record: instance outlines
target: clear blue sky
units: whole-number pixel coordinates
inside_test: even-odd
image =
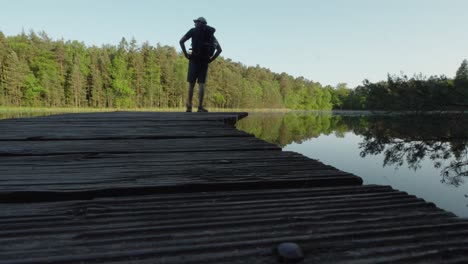
[[[366,78],[372,81],[385,80],[387,73],[396,74],[403,72],[411,76],[416,73],[453,77],[463,59],[468,59],[468,22],[467,17],[468,1],[464,0],[262,0],[238,0],[232,1],[210,0],[43,0],[2,0],[1,4],[0,29],[7,36],[19,34],[23,30],[45,31],[52,39],[79,40],[88,45],[117,44],[123,36],[130,40],[134,36],[139,44],[147,40],[152,45],[160,44],[174,46],[180,51],[178,41],[193,24],[192,19],[203,15],[217,30],[216,35],[223,48],[222,56],[249,66],[260,65],[278,73],[285,72],[296,77],[301,76],[325,85],[334,85],[344,81],[351,87],[358,85]]]

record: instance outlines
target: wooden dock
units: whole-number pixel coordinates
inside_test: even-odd
[[[33,118],[0,120],[0,263],[280,263],[275,247],[284,242],[296,242],[304,252],[302,263],[468,263],[468,221],[457,217],[421,199],[386,186],[362,185],[361,178],[292,152],[283,152],[280,148],[234,128],[233,124],[247,113],[164,113],[116,112],[110,113],[70,114]]]

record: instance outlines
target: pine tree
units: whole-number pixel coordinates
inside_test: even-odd
[[[22,92],[22,87],[25,77],[27,73],[27,67],[24,63],[19,61],[16,52],[10,51],[6,56],[2,68],[2,77],[1,81],[5,98],[5,102],[9,105],[16,106],[21,106]]]
[[[70,85],[71,91],[72,105],[76,107],[81,107],[86,105],[84,103],[85,99],[86,92],[85,85],[85,79],[80,69],[80,62],[78,58],[75,58],[71,71],[70,76]]]
[[[3,71],[4,59],[7,53],[6,40],[5,36],[1,30],[0,33],[0,105],[6,105],[5,91],[3,81],[2,83],[3,75]]]
[[[456,73],[455,80],[468,80],[468,60],[466,59],[464,59],[457,71]]]
[[[155,50],[146,42],[142,46],[141,51],[143,59],[144,65],[143,91],[143,95],[144,105],[147,107],[161,107],[162,105],[160,100],[162,92],[161,83],[161,69],[156,60]]]
[[[90,92],[88,95],[87,99],[89,106],[94,107],[105,107],[104,83],[103,81],[102,74],[99,63],[99,49],[93,46],[89,51],[90,60],[89,69],[89,74],[87,78],[87,82],[90,87]]]
[[[457,94],[457,98],[455,103],[460,104],[468,105],[468,60],[465,59],[461,64],[456,73],[456,75],[454,81],[454,87]]]
[[[115,102],[115,106],[124,108],[127,107],[134,107],[134,102],[133,97],[135,93],[131,88],[130,83],[130,75],[127,67],[128,65],[125,54],[123,49],[119,49],[119,50],[112,60],[111,77],[111,85],[114,96]]]
[[[23,83],[22,91],[23,97],[22,105],[29,106],[41,106],[43,105],[43,101],[42,99],[44,95],[45,91],[43,87],[39,84],[39,82],[36,78],[32,73],[30,73],[25,76]]]
[[[131,85],[134,91],[135,95],[135,103],[137,107],[144,107],[143,101],[144,91],[143,85],[144,87],[144,63],[142,54],[139,51],[136,40],[132,38],[129,49],[129,72],[131,80]]]
[[[174,63],[178,55],[176,51],[173,47],[166,46],[162,46],[158,44],[155,50],[156,60],[159,65],[161,69],[161,85],[162,91],[160,94],[161,97],[159,99],[161,107],[171,107],[175,106],[175,102],[180,101],[173,97],[173,93],[175,85],[176,76],[174,70]]]

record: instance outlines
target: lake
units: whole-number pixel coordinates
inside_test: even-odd
[[[279,145],[284,150],[298,152],[308,157],[361,177],[365,184],[389,185],[397,189],[419,197],[461,217],[468,217],[468,152],[468,114],[396,114],[378,115],[362,112],[343,112],[339,114],[310,112],[293,112],[291,113],[249,113],[248,117],[238,122],[237,127],[266,141]]]

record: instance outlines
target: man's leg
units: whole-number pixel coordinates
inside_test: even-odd
[[[199,108],[203,108],[204,93],[205,87],[205,83],[199,83]]]
[[[199,99],[198,112],[208,112],[203,106],[204,95],[205,87],[205,83],[199,83]]]
[[[208,112],[203,106],[204,97],[206,80],[207,78],[208,68],[208,64],[207,62],[205,63],[201,63],[200,65],[200,69],[198,77],[199,89],[199,101],[198,112]]]
[[[186,104],[187,109],[186,112],[191,112],[192,110],[192,102],[194,90],[195,84],[195,82],[189,82],[188,96],[187,105]]]

